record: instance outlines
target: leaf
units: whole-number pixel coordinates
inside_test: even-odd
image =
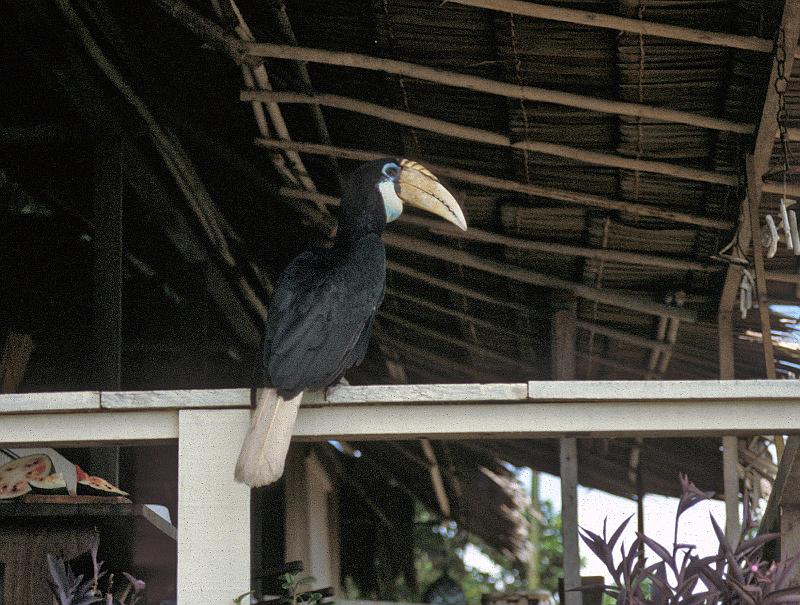
[[[733,588],[739,595],[745,605],[759,605],[757,601],[751,593],[746,586],[743,585],[739,582],[732,578],[730,578],[730,584]],[[753,587],[755,590],[760,592],[757,587]]]
[[[743,542],[739,545],[735,552],[737,557],[744,554],[758,549],[769,542],[780,538],[780,533],[767,533],[769,534],[764,534]]]
[[[637,532],[638,538],[648,547],[655,552],[656,555],[660,557],[663,562],[670,566],[671,569],[677,573],[677,571],[673,556],[669,551],[657,542],[644,534]]]
[[[682,493],[680,497],[676,515],[676,527],[678,523],[680,516],[687,510],[698,503],[713,497],[714,492],[704,492],[695,487],[693,483],[689,481],[687,475],[680,473],[679,478],[681,485]]]
[[[615,531],[607,542],[608,548],[612,551],[617,541],[630,521],[634,515],[630,515],[627,519],[625,519]],[[604,537],[605,535],[605,521],[604,523]]]
[[[735,556],[732,549],[725,536],[723,531],[716,521],[713,515],[709,514],[711,522],[718,539],[722,551],[728,563],[728,570],[738,582],[744,582],[744,577],[740,565]]]

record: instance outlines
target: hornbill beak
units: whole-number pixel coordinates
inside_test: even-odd
[[[463,230],[467,231],[467,224],[462,211],[454,197],[428,169],[414,161],[404,159],[399,162],[400,173],[395,180],[395,188],[397,195],[403,203],[432,213],[454,224]]]

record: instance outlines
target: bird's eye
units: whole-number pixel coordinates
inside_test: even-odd
[[[393,163],[386,163],[382,169],[382,173],[387,177],[393,179],[400,175],[400,168],[397,164]]]

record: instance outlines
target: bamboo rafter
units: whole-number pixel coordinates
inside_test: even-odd
[[[520,0],[447,0],[452,3],[498,11],[511,13],[523,16],[609,29],[721,47],[764,53],[770,53],[774,49],[772,40],[751,36],[743,36],[729,33],[708,31],[600,13],[539,4]]]
[[[560,201],[581,206],[587,206],[612,211],[624,212],[633,215],[721,230],[728,230],[735,226],[733,222],[674,211],[664,208],[618,200],[595,195],[526,183],[484,175],[470,171],[426,163],[427,166],[437,174],[451,179],[495,189],[514,192],[532,196]],[[303,153],[332,156],[359,161],[367,161],[389,157],[388,153],[352,149],[334,146],[303,142],[293,142],[270,139],[256,139],[254,144],[266,148],[291,148]]]
[[[733,121],[636,103],[616,101],[541,88],[517,85],[396,60],[379,58],[355,53],[264,43],[246,44],[247,52],[254,56],[281,59],[296,60],[377,71],[429,81],[441,84],[510,98],[549,103],[617,115],[623,115],[665,122],[690,125],[702,128],[746,134],[753,133],[753,125]]]
[[[663,162],[636,159],[609,153],[593,151],[564,145],[531,140],[513,141],[505,135],[428,117],[359,100],[330,94],[306,95],[301,93],[243,90],[240,96],[241,101],[261,101],[271,103],[289,103],[313,105],[322,105],[355,112],[410,127],[426,130],[447,136],[488,144],[566,158],[585,163],[630,170],[660,174],[677,178],[735,187],[739,182],[736,176]]]
[[[693,311],[664,305],[651,300],[608,289],[596,288],[554,276],[535,272],[525,268],[488,260],[460,250],[456,250],[393,233],[385,233],[384,238],[387,244],[414,253],[461,265],[510,279],[542,287],[570,292],[581,298],[657,316],[665,316],[691,322],[696,321],[697,315]]]

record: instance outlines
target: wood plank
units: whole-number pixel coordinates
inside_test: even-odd
[[[24,414],[51,413],[61,411],[83,411],[100,409],[100,393],[96,391],[82,391],[78,392],[30,393],[0,394],[0,415],[9,414]]]
[[[247,592],[250,588],[250,488],[234,481],[233,472],[240,446],[245,436],[250,418],[250,410],[186,410],[179,411],[179,458],[177,568],[177,599],[179,603],[228,603],[233,596]]]
[[[671,402],[677,405],[701,402],[727,401],[732,405],[743,402],[753,402],[760,401],[766,404],[779,401],[800,403],[800,381],[772,381],[771,380],[691,380],[669,381],[572,381],[568,382],[538,381],[529,382],[529,399],[542,402],[599,401],[639,402],[656,401]]]
[[[338,386],[328,389],[325,404],[344,404],[394,403],[480,401],[518,401],[527,399],[527,386],[524,382],[510,384],[436,384],[402,385],[346,386]]]
[[[304,441],[375,439],[417,439],[424,437],[435,439],[489,437],[494,438],[515,437],[548,438],[571,436],[591,437],[664,436],[709,436],[767,434],[800,432],[800,400],[745,401],[729,400],[707,400],[663,401],[643,400],[548,403],[537,404],[529,402],[483,403],[390,404],[354,407],[350,405],[301,408],[294,433],[295,438]]]
[[[52,447],[108,445],[132,445],[173,440],[178,437],[177,413],[173,411],[160,410],[149,412],[107,412],[85,413],[14,414],[0,416],[0,446],[7,447],[46,445]]]
[[[186,390],[140,391],[120,391],[102,392],[100,400],[100,404],[103,409],[120,410],[177,409],[210,408],[242,408],[251,406],[249,389],[188,389]]]

